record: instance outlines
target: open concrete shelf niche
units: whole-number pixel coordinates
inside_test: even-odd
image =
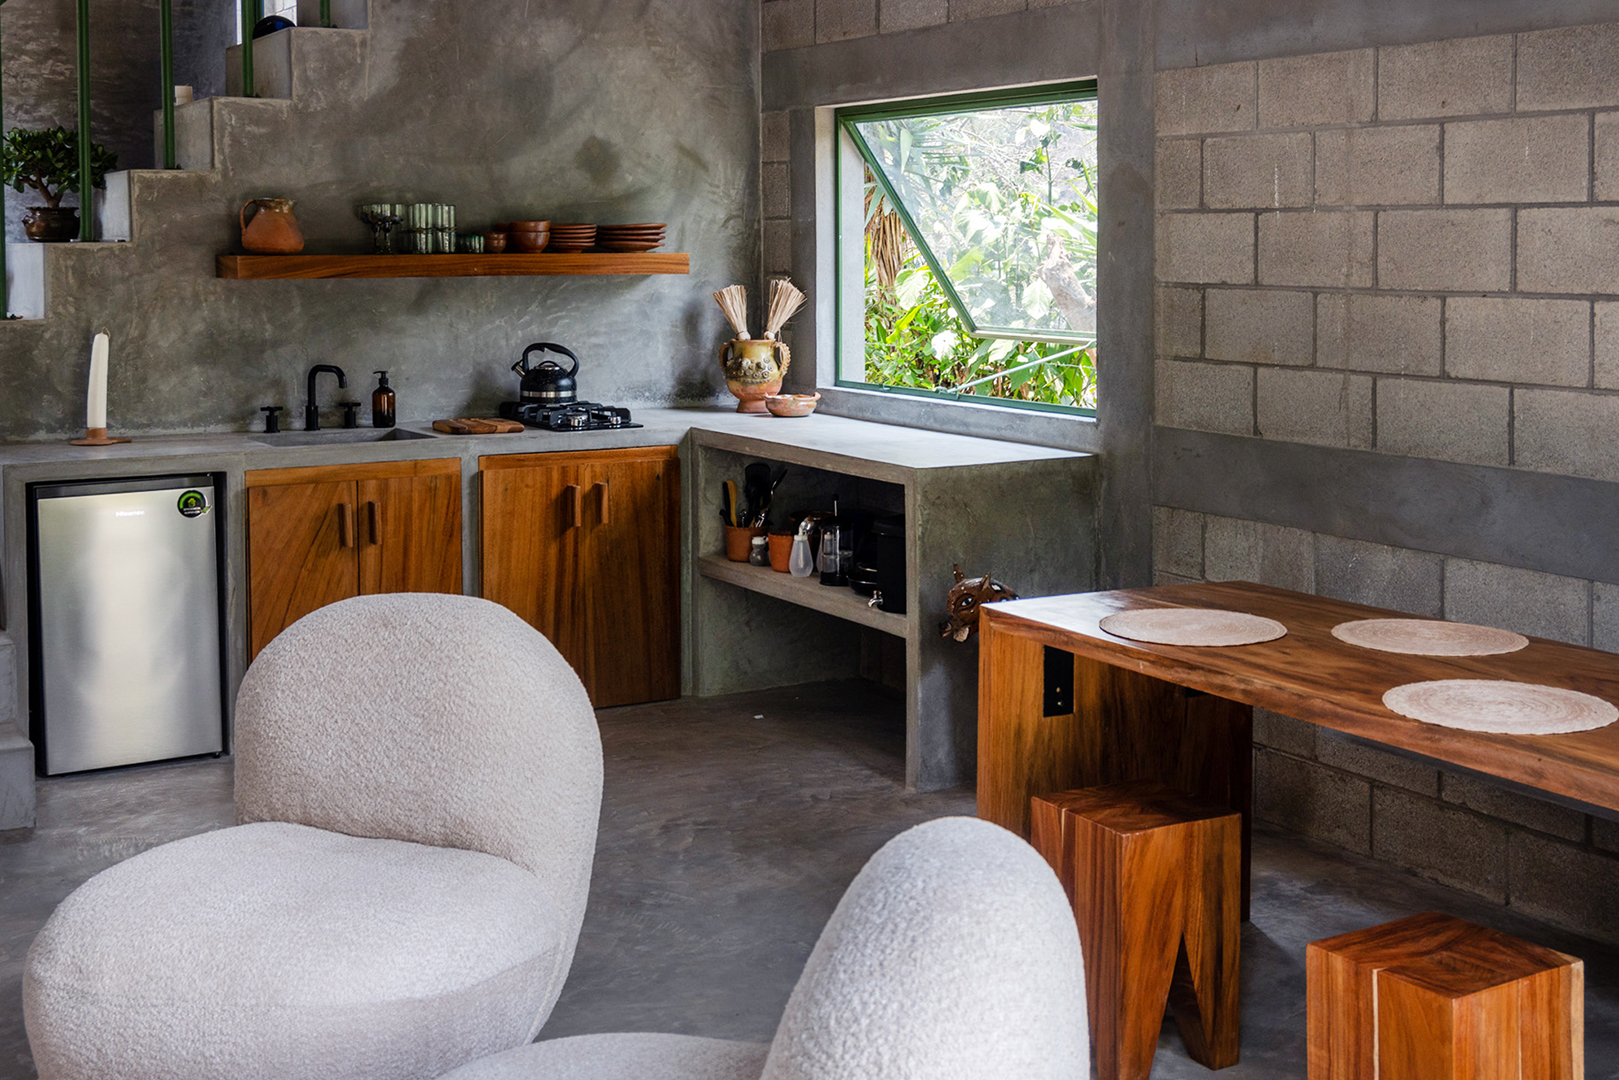
[[[686,499],[693,687],[702,696],[865,675],[903,687],[906,700],[906,784],[912,790],[939,790],[972,780],[976,766],[977,646],[941,637],[954,563],[970,577],[990,572],[1027,597],[1094,589],[1096,582],[1095,461],[1086,455],[915,431],[902,439],[827,448],[796,437],[809,431],[763,416],[759,438],[699,429],[692,430]],[[724,480],[742,481],[744,467],[752,461],[787,464],[790,470],[773,503],[772,524],[794,512],[829,508],[834,494],[844,508],[903,515],[906,525],[906,610],[904,615],[875,609],[847,588],[822,587],[815,576],[803,579],[724,558],[720,492]]]

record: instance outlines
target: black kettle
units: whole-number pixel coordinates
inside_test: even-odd
[[[520,398],[522,403],[551,407],[571,405],[577,402],[576,376],[579,365],[578,357],[568,349],[558,344],[542,342],[529,345],[520,359],[512,366],[512,370],[522,375]],[[564,355],[572,361],[572,367],[566,370],[557,362],[548,358],[532,366],[529,361],[531,354],[548,350]]]

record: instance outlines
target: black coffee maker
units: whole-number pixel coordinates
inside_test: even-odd
[[[872,605],[884,611],[900,614],[906,613],[905,553],[904,519],[902,515],[878,515],[871,520],[855,553],[850,584],[858,593],[873,597]]]

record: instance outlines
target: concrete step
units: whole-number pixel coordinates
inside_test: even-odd
[[[212,170],[215,166],[214,139],[215,115],[219,102],[227,99],[205,98],[175,107],[176,153],[177,167],[182,170]],[[155,110],[153,118],[154,162],[162,163],[163,158],[163,116],[161,110]]]
[[[34,748],[22,731],[21,705],[18,699],[19,682],[16,677],[16,651],[9,637],[0,634],[0,831],[31,827],[34,823],[34,781],[35,761]]]
[[[295,27],[254,39],[255,98],[294,99],[313,108],[348,104],[356,99],[346,88],[359,89],[365,32],[356,30]],[[237,45],[227,49],[226,66],[227,97],[240,97],[242,93],[241,59],[243,46]]]

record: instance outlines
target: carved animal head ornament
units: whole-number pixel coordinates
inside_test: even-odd
[[[941,637],[952,637],[959,642],[964,642],[978,630],[980,608],[985,604],[1017,599],[1018,594],[1001,582],[988,575],[968,579],[964,577],[958,564],[953,567],[955,582],[947,594],[948,619],[941,626]]]

